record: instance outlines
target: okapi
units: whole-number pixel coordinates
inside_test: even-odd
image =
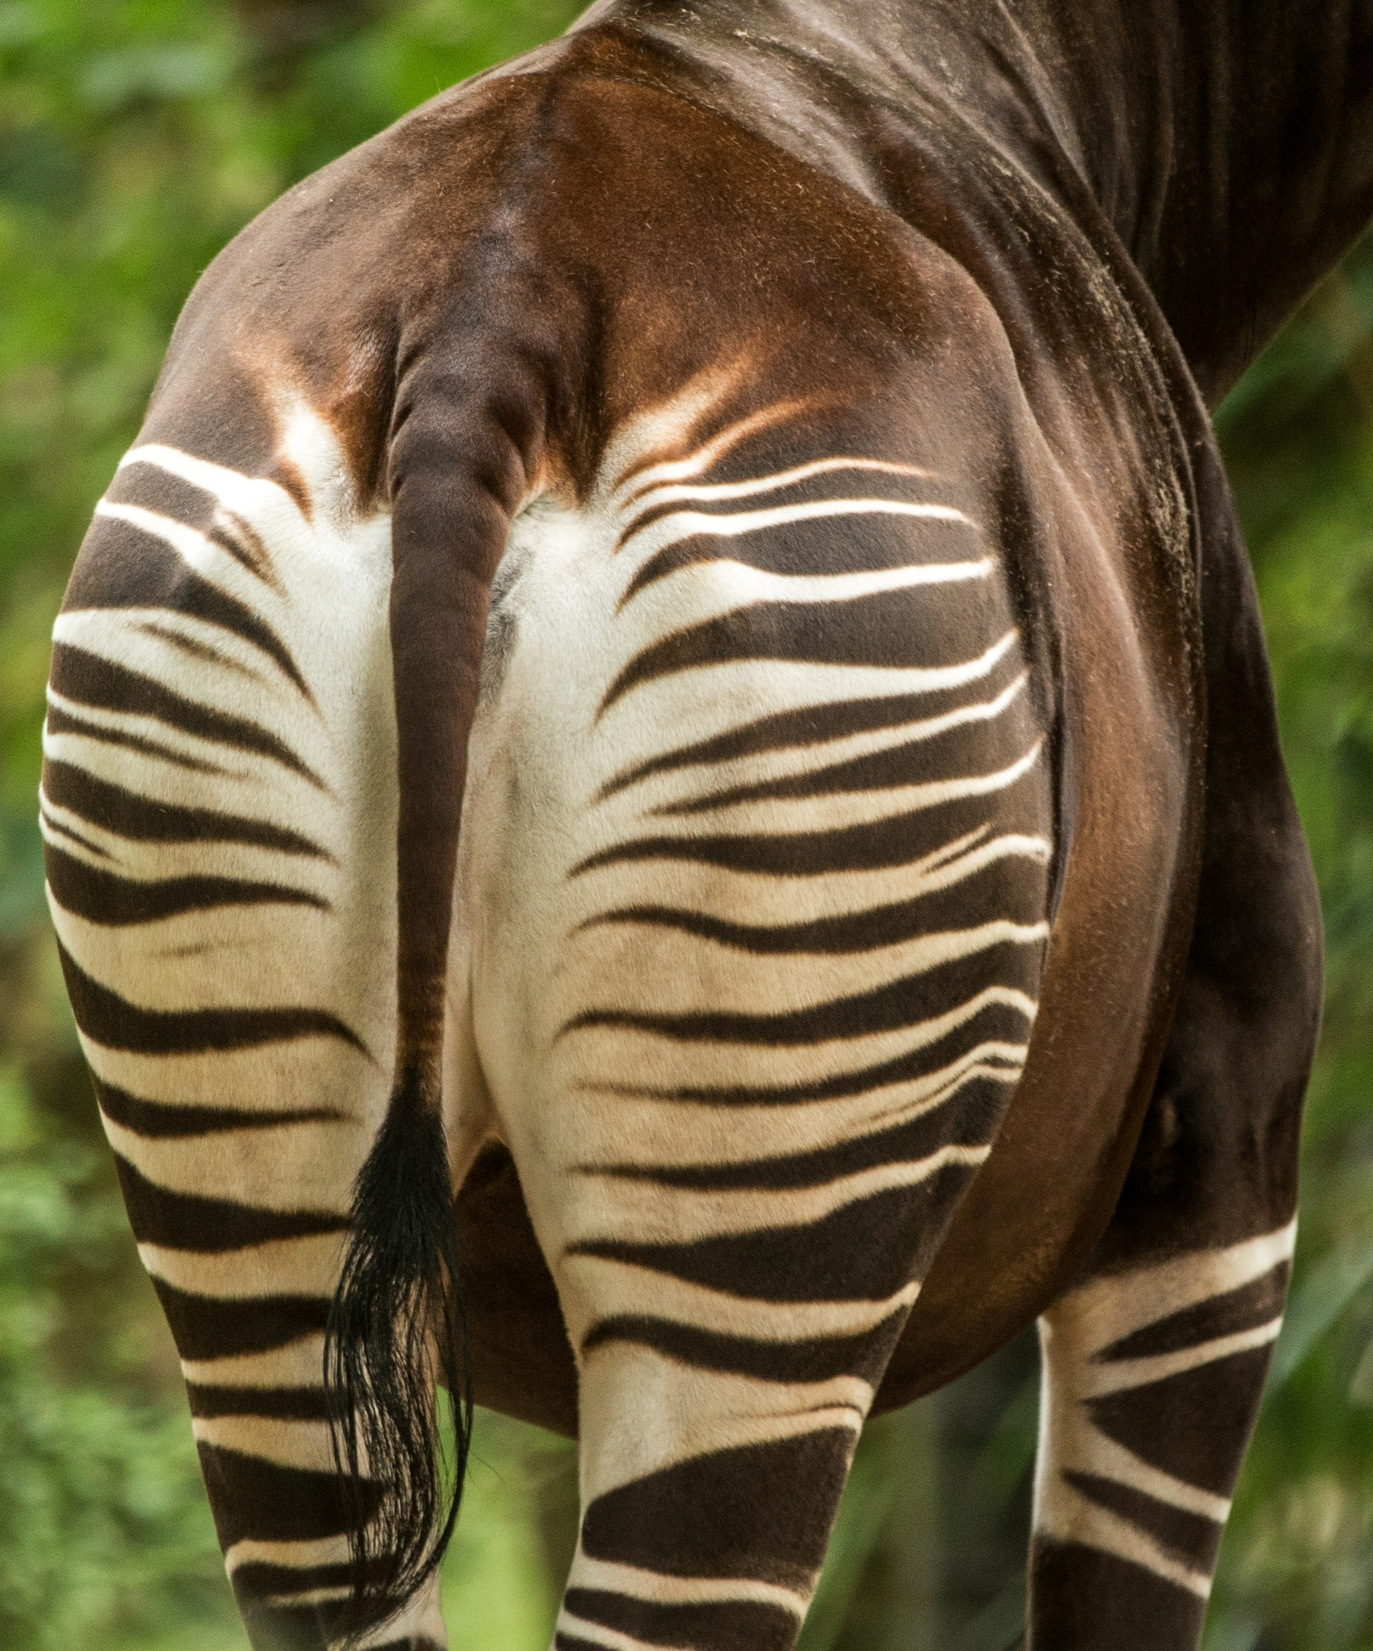
[[[1193,1648],[1285,1295],[1294,1228],[1298,1124],[1321,998],[1318,899],[1282,762],[1253,584],[1206,412],[1373,213],[1373,6],[1328,0],[602,0],[562,40],[447,93],[283,196],[220,255],[186,304],[140,436],[97,510],[56,624],[42,806],[51,902],[69,988],[137,1239],[176,1339],[225,1560],[255,1648],[442,1647],[437,1581],[474,1401],[580,1438],[582,1526],[555,1642],[564,1651],[784,1651],[796,1641],[863,1420],[948,1382],[1039,1316],[1045,1368],[1027,1632],[1034,1651]],[[455,1476],[438,1467],[435,1383],[453,1394]]]

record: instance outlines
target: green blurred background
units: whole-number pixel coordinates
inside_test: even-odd
[[[49,629],[91,509],[136,429],[173,321],[196,276],[224,242],[282,189],[454,81],[557,32],[577,9],[561,0],[0,0],[0,1646],[7,1651],[244,1651],[196,1466],[173,1349],[128,1233],[45,926],[35,803]],[[1289,761],[1320,877],[1327,926],[1329,999],[1305,1134],[1304,1202],[1293,1300],[1222,1557],[1206,1651],[1373,1651],[1373,617],[1373,242],[1323,285],[1232,395],[1217,420],[1260,581]],[[1002,1651],[1019,1643],[1036,1397],[1034,1343],[1026,1336],[944,1393],[874,1425],[863,1440],[804,1651]],[[464,1512],[444,1576],[454,1651],[544,1651],[576,1523],[572,1448],[496,1417],[482,1415]]]

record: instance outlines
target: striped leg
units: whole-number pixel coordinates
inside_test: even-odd
[[[1280,1326],[1294,1233],[1291,1223],[1255,1239],[1093,1279],[1065,1297],[1041,1320],[1044,1378],[1033,1548],[1033,1645],[1048,1648],[1178,1648],[1197,1644],[1233,1486],[1254,1421],[1274,1339]]]
[[[391,542],[386,518],[359,519],[339,494],[340,457],[328,431],[303,410],[285,420],[289,486],[158,445],[132,452],[99,509],[56,628],[42,812],[52,910],[71,997],[135,1233],[180,1351],[204,1474],[231,1577],[255,1647],[267,1651],[324,1651],[348,1580],[350,1510],[334,1467],[323,1390],[323,1338],[350,1221],[352,1185],[386,1110],[394,1030],[395,872],[394,735],[386,628]],[[445,1642],[435,1586],[365,1644],[432,1650]]]
[[[1112,1222],[1081,1283],[1041,1320],[1044,1380],[1031,1577],[1031,1647],[1036,1651],[1189,1651],[1198,1641],[1229,1502],[1257,1411],[1284,1299],[1291,1255],[1301,1101],[1313,1050],[1320,1003],[1319,910],[1310,863],[1283,770],[1252,582],[1237,538],[1209,545],[1205,613],[1211,730],[1208,751],[1206,836],[1199,906],[1190,959],[1149,1115]]]

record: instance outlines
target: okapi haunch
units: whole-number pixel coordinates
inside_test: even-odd
[[[438,1464],[435,1384],[452,1392],[459,1481],[472,1400],[580,1438],[582,1527],[555,1640],[564,1651],[784,1651],[795,1643],[863,1420],[938,1387],[1039,1317],[1045,1370],[1027,1632],[1034,1651],[1192,1648],[1284,1300],[1294,1229],[1298,1121],[1320,1002],[1319,907],[1282,763],[1253,585],[1206,412],[1373,211],[1373,9],[1307,0],[866,0],[609,0],[555,44],[444,95],[287,194],[221,254],[186,305],[141,434],[98,508],[56,625],[42,805],[51,901],[72,1000],[139,1245],[176,1338],[225,1559],[255,1648],[442,1647],[436,1571],[457,1492]]]

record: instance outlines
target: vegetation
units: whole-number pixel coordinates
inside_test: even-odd
[[[136,428],[174,318],[197,273],[227,238],[287,185],[450,83],[555,32],[572,14],[566,0],[75,0],[0,0],[0,1160],[0,1643],[24,1651],[99,1645],[112,1651],[241,1650],[244,1644],[219,1563],[169,1339],[129,1237],[61,987],[44,916],[34,806],[49,628],[91,508]],[[1373,1651],[1373,522],[1373,248],[1361,249],[1325,284],[1232,396],[1218,419],[1261,585],[1290,765],[1317,861],[1328,927],[1328,1007],[1306,1130],[1303,1219],[1292,1308],[1222,1559],[1207,1651]],[[952,1389],[872,1428],[865,1438],[805,1643],[808,1651],[1004,1650],[1018,1641],[1036,1396],[1033,1345],[1024,1338]],[[576,1515],[571,1448],[495,1417],[482,1417],[465,1516],[445,1575],[455,1647],[533,1651],[545,1646]]]

